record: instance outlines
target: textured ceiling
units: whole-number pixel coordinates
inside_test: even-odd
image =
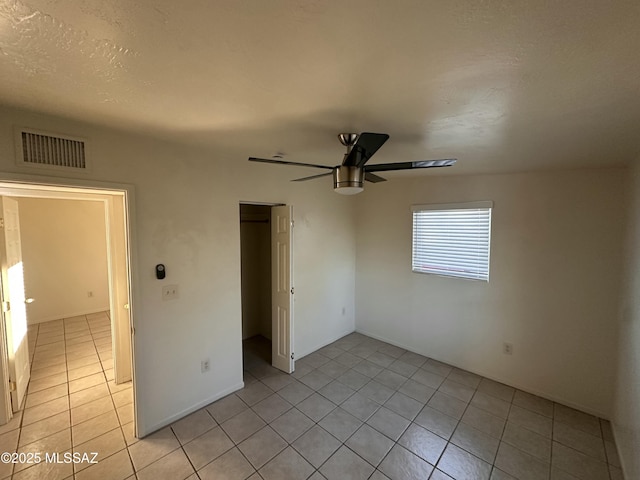
[[[0,103],[97,123],[210,145],[234,159],[285,152],[287,160],[338,164],[344,151],[334,135],[342,131],[389,132],[391,138],[371,163],[457,157],[461,162],[450,173],[504,172],[624,164],[640,156],[640,7],[639,1],[565,0],[561,2],[531,1],[408,1],[228,0],[180,2],[161,0],[0,0]]]

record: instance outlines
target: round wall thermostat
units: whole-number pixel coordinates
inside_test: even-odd
[[[166,270],[164,265],[163,264],[159,264],[157,265],[156,266],[156,275],[157,279],[164,279],[166,275]]]

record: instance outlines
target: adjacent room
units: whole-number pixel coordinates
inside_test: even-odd
[[[640,479],[640,254],[640,59],[640,9],[634,2],[443,2],[216,2],[189,6],[169,1],[149,2],[11,0],[0,5],[0,192],[4,199],[0,247],[3,295],[0,347],[0,445],[16,459],[0,466],[0,478],[176,478],[288,479]],[[34,452],[79,455],[76,462],[23,462]],[[81,454],[98,452],[95,464]]]

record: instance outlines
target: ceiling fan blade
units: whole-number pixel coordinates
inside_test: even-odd
[[[364,166],[365,172],[372,172],[389,171],[409,169],[445,167],[451,166],[456,163],[457,159],[442,159],[438,160],[433,160],[409,162],[389,163]]]
[[[370,182],[375,183],[386,181],[386,179],[374,174],[369,172],[365,172],[365,180]]]
[[[327,176],[332,175],[333,172],[329,172],[331,173],[325,173],[311,176],[295,179],[291,181],[297,182],[310,180],[318,178]]]
[[[296,162],[292,162],[274,159],[266,159],[253,157],[249,157],[248,160],[250,161],[266,163],[270,163],[288,165],[301,166],[319,168],[332,170],[335,168],[329,166],[323,165],[311,164]]]
[[[364,132],[361,133],[352,149],[343,162],[343,166],[355,166],[362,167],[377,151],[389,138],[389,134]]]

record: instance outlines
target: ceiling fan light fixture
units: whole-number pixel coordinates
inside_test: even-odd
[[[341,186],[337,186],[339,187],[334,187],[334,191],[337,193],[344,195],[354,195],[359,193],[363,191],[363,187]]]
[[[333,171],[334,187],[335,192],[345,195],[353,195],[363,191],[364,174],[364,170],[365,169],[353,166],[343,166],[335,167]]]

